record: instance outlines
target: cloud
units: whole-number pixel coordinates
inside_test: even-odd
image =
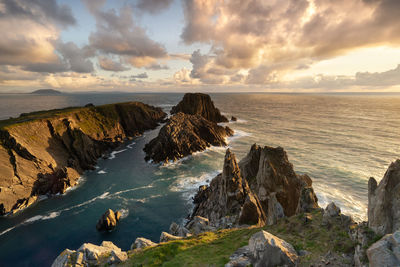
[[[101,56],[98,58],[99,64],[99,66],[104,70],[117,72],[121,71],[125,71],[131,69],[118,62],[112,60],[112,59],[105,57]]]
[[[139,0],[136,6],[141,10],[144,11],[154,14],[166,9],[170,6],[173,1],[174,0]]]
[[[137,67],[142,67],[150,65],[154,63],[156,59],[166,57],[167,53],[163,45],[152,40],[147,36],[145,30],[135,23],[132,18],[132,11],[130,7],[124,6],[118,13],[114,10],[110,10],[106,12],[100,11],[96,11],[96,31],[90,34],[89,39],[90,45],[101,53],[107,55],[115,55],[123,57],[122,61]]]
[[[169,69],[169,66],[167,65],[162,65],[158,63],[154,63],[152,64],[145,67],[145,68],[149,70],[165,70]]]
[[[60,26],[65,27],[71,25],[75,25],[76,21],[69,7],[65,5],[60,5],[54,0],[6,0],[2,2],[2,9],[0,9],[0,16],[2,19],[15,18],[26,20],[32,20],[45,26],[48,22],[56,23]]]
[[[387,45],[392,46],[400,44],[400,1],[396,0],[275,0],[270,1],[256,0],[188,0],[183,2],[185,22],[181,37],[186,44],[201,43],[212,45],[210,51],[204,56],[208,56],[207,64],[197,61],[193,66],[192,77],[201,77],[211,69],[218,69],[225,82],[229,82],[238,72],[230,74],[222,69],[240,71],[247,70],[249,75],[244,81],[251,83],[274,83],[290,71],[300,68],[306,68],[316,62],[343,54],[353,49],[370,46]],[[350,16],[349,12],[356,12],[358,16]],[[204,65],[209,69],[204,72]],[[231,79],[226,79],[227,74]]]
[[[130,78],[135,79],[143,79],[148,78],[148,76],[146,72],[143,73],[142,73],[135,75],[131,75]]]

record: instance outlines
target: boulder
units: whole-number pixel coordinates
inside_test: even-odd
[[[186,226],[186,227],[189,231],[191,233],[196,235],[201,233],[204,232],[215,230],[215,228],[211,227],[208,219],[200,216],[194,216],[188,223]]]
[[[329,224],[332,220],[339,217],[341,213],[340,208],[336,206],[337,205],[333,202],[329,203],[331,204],[328,204],[324,211],[322,222],[323,225]]]
[[[319,208],[318,203],[318,199],[312,187],[310,186],[304,186],[301,190],[300,196],[298,204],[296,211],[296,213],[307,213]]]
[[[400,160],[397,160],[390,165],[383,178],[378,185],[376,180],[371,177],[368,184],[368,226],[378,234],[383,235],[392,233],[400,228]]]
[[[227,267],[244,267],[251,266],[252,264],[250,256],[251,256],[251,253],[249,249],[249,246],[245,246],[238,249],[230,256],[229,260],[231,260],[224,266]]]
[[[214,122],[210,121],[199,115],[191,115],[180,112],[170,118],[166,124],[160,129],[158,136],[145,145],[144,150],[146,154],[145,160],[151,160],[157,163],[162,162],[175,161],[186,156],[190,155],[195,152],[204,150],[211,146],[227,146],[226,137],[232,136],[233,132],[229,127],[224,127],[219,125]]]
[[[100,231],[108,231],[113,230],[116,226],[121,216],[121,214],[118,210],[115,214],[113,210],[109,209],[101,216],[101,217],[98,221],[96,227],[97,230]]]
[[[200,93],[186,93],[181,101],[175,106],[171,110],[171,114],[176,114],[180,112],[187,114],[194,115],[199,115],[210,121],[217,123],[222,122],[228,122],[228,119],[220,113],[219,109],[214,106],[214,104],[209,95]]]
[[[267,267],[271,266],[295,266],[298,262],[298,256],[296,251],[292,245],[281,239],[265,231],[260,231],[252,236],[249,241],[249,250],[251,254],[252,261],[252,265],[256,267],[263,266]]]
[[[77,251],[66,249],[64,251],[60,253],[60,254],[54,261],[51,266],[52,267],[61,267],[68,266],[68,263],[72,263],[73,261],[73,255],[75,255]]]
[[[367,254],[370,266],[370,267],[391,266],[400,266],[400,231],[397,231],[392,234],[388,234],[378,241],[372,245],[367,249]]]
[[[176,236],[172,235],[166,232],[162,232],[160,238],[160,243],[164,242],[168,242],[169,241],[182,239],[184,237]]]
[[[173,222],[170,226],[169,231],[169,233],[175,236],[185,237],[189,235],[189,230],[183,226],[176,224],[178,223]]]
[[[109,265],[122,263],[128,259],[128,256],[126,252],[120,251],[121,252],[116,251],[112,250],[114,251],[111,251],[111,254],[107,262],[108,262]]]
[[[136,249],[142,249],[148,247],[156,246],[157,244],[148,239],[141,237],[137,237],[135,241],[131,246],[131,250]]]
[[[232,116],[231,119],[231,121],[235,122],[236,120],[237,122],[237,118],[234,116]]]

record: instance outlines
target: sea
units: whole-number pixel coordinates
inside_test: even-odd
[[[128,250],[137,237],[145,237],[157,242],[162,231],[168,231],[171,222],[183,223],[193,207],[192,198],[199,186],[207,183],[221,171],[226,147],[213,147],[165,166],[144,161],[143,146],[157,135],[161,126],[123,144],[111,153],[108,159],[99,159],[95,170],[85,172],[76,187],[70,189],[66,194],[43,198],[40,202],[13,216],[0,218],[0,266],[50,266],[56,257],[66,248],[77,250],[85,242],[99,244],[104,240],[112,241],[124,250]],[[340,207],[343,213],[352,215],[356,221],[367,220],[367,185],[369,177],[375,177],[379,182],[390,163],[399,158],[400,138],[400,95],[387,94],[284,94],[212,93],[211,97],[216,105],[226,117],[236,116],[238,121],[227,123],[236,133],[228,139],[228,145],[238,158],[244,157],[254,143],[264,146],[282,146],[287,152],[289,160],[298,174],[307,173],[313,180],[313,186],[322,208],[333,201]],[[119,102],[138,101],[161,107],[167,112],[182,99],[183,93],[82,93],[57,95],[0,94],[0,119],[6,119],[26,112],[84,105],[90,103],[97,105]],[[98,219],[109,208],[122,211],[122,220],[113,232],[99,233],[95,227]]]

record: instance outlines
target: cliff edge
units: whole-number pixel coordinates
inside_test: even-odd
[[[0,215],[15,212],[32,204],[36,201],[39,195],[64,193],[67,188],[75,185],[83,171],[94,167],[98,158],[108,150],[114,148],[126,139],[142,134],[146,130],[155,128],[166,115],[161,109],[138,102],[112,104],[95,107],[91,106],[80,108],[70,108],[25,114],[16,119],[0,121]]]

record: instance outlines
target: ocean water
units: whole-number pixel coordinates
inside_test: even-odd
[[[64,195],[45,199],[13,217],[0,218],[0,266],[50,266],[55,257],[65,248],[76,249],[84,242],[99,244],[103,240],[110,240],[126,251],[137,236],[142,236],[158,242],[161,231],[166,231],[172,221],[182,222],[192,209],[191,198],[199,186],[208,182],[221,170],[225,148],[214,147],[167,166],[146,163],[143,159],[145,155],[142,150],[145,144],[157,135],[158,128],[118,147],[107,159],[100,159],[96,170],[86,172],[82,177],[79,185]],[[367,204],[367,181],[372,176],[380,180],[390,163],[399,157],[400,139],[400,95],[347,95],[245,94],[211,94],[216,105],[227,116],[236,116],[239,121],[227,124],[235,130],[235,135],[229,138],[229,146],[240,160],[254,144],[284,147],[297,172],[310,174],[321,206],[325,206],[331,201],[335,201],[344,213],[351,214],[358,221],[366,220]],[[135,100],[162,107],[167,111],[182,98],[182,94],[72,94],[56,96],[0,95],[0,118],[16,117],[22,112],[82,105],[89,103],[100,104]],[[98,233],[95,227],[97,220],[108,208],[123,211],[123,219],[115,230],[109,233]]]

